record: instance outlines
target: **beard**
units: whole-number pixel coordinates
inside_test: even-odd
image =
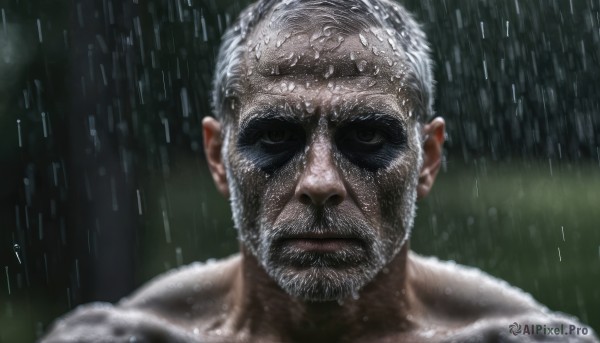
[[[375,277],[398,251],[406,235],[404,230],[391,229],[380,232],[364,220],[345,215],[332,208],[324,208],[317,210],[306,210],[290,219],[274,225],[270,225],[263,221],[258,224],[258,230],[240,230],[240,237],[268,274],[288,294],[306,301],[339,301],[351,297],[356,298],[360,289]],[[288,242],[290,237],[305,237],[310,234],[331,235],[348,237],[340,247],[331,251],[314,251],[301,249]],[[379,237],[378,233],[382,233],[386,240]]]

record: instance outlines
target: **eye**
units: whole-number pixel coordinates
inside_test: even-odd
[[[291,130],[284,128],[272,128],[274,129],[269,129],[262,133],[261,138],[260,137],[261,142],[268,144],[276,144],[283,143],[290,140],[295,139],[294,134]]]
[[[357,141],[366,144],[378,144],[382,143],[385,139],[382,134],[382,133],[375,129],[371,129],[367,128],[368,129],[355,129],[352,133]]]
[[[399,120],[386,116],[361,118],[340,127],[337,131],[335,137],[337,149],[351,162],[362,168],[373,171],[386,167],[396,158],[400,155],[404,148],[406,141],[406,137],[403,124]]]
[[[305,144],[304,129],[298,124],[278,118],[262,118],[251,121],[240,133],[237,144],[240,151],[247,159],[251,161],[259,168],[268,173],[271,173],[282,167],[302,150]]]

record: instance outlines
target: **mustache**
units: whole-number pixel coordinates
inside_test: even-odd
[[[372,226],[365,220],[352,215],[342,213],[338,210],[331,208],[324,208],[314,209],[315,208],[302,211],[294,215],[293,218],[288,218],[268,229],[268,241],[275,242],[286,239],[300,237],[316,237],[349,238],[356,239],[368,244],[376,241],[376,232]]]

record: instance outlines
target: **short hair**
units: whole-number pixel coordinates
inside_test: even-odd
[[[216,69],[213,82],[212,105],[213,114],[217,119],[227,122],[229,118],[223,113],[232,110],[224,103],[229,99],[239,99],[243,91],[243,79],[245,75],[244,62],[248,50],[245,45],[248,38],[259,23],[266,18],[271,18],[269,24],[278,23],[291,28],[301,28],[307,22],[318,22],[331,23],[347,32],[355,32],[376,26],[386,30],[404,54],[407,67],[406,84],[416,104],[417,118],[423,120],[433,117],[434,82],[432,74],[433,63],[430,54],[430,49],[425,35],[420,26],[406,9],[397,3],[386,0],[260,0],[245,9],[224,35],[218,55]]]

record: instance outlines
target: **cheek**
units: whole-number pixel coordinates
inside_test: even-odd
[[[349,201],[353,202],[358,209],[359,214],[374,227],[379,227],[381,216],[380,210],[378,205],[380,201],[380,195],[377,189],[377,183],[373,173],[358,167],[340,155],[337,155],[336,159],[348,193]]]
[[[266,174],[256,167],[250,162],[238,151],[232,149],[227,153],[230,172],[228,176],[233,178],[233,180],[229,180],[232,208],[239,210],[238,225],[245,229],[255,226],[256,218],[259,218],[261,198],[261,194],[264,194],[268,182]]]
[[[280,214],[293,196],[298,175],[298,171],[301,166],[301,156],[297,156],[284,167],[269,175],[258,167],[256,164],[244,156],[243,152],[237,151],[231,151],[229,159],[232,173],[238,186],[237,193],[231,192],[238,196],[242,212],[242,219],[244,228],[258,228],[261,222],[269,225],[273,225]]]
[[[389,225],[399,226],[405,223],[405,219],[413,216],[413,211],[416,193],[416,188],[418,179],[419,165],[418,153],[413,151],[402,156],[391,168],[377,172],[377,186],[380,197],[380,209],[382,216]]]
[[[280,220],[290,219],[281,217],[288,214],[293,215],[294,211],[293,204],[297,203],[293,201],[292,202],[300,173],[300,169],[302,165],[302,156],[297,156],[285,166],[270,176],[263,193],[260,195],[262,203],[261,210],[261,216],[263,221],[270,226],[274,225]]]

